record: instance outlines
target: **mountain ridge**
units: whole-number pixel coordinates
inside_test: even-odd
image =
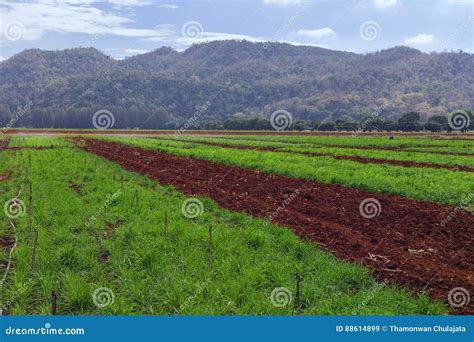
[[[466,53],[441,52],[428,54],[409,47],[400,46],[365,54],[333,50],[309,46],[296,46],[284,43],[255,43],[243,41],[216,41],[194,45],[181,52],[165,47],[118,61],[94,48],[78,48],[55,51],[29,49],[0,62],[0,126],[11,118],[19,106],[31,101],[33,105],[31,111],[19,123],[28,126],[77,127],[90,126],[90,116],[98,109],[109,109],[117,113],[117,124],[122,127],[140,127],[140,122],[151,116],[150,128],[178,127],[195,113],[197,108],[207,101],[212,103],[199,119],[204,122],[220,122],[239,112],[249,117],[267,117],[275,110],[283,109],[292,113],[295,119],[311,120],[358,120],[373,113],[382,106],[381,118],[396,119],[408,111],[418,111],[424,119],[434,115],[444,115],[457,108],[474,108],[474,55]]]

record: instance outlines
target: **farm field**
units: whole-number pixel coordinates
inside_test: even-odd
[[[184,141],[138,138],[104,137],[106,141],[125,142],[134,146],[147,148],[175,154],[186,157],[191,157],[241,167],[249,168],[287,176],[358,188],[371,191],[391,193],[425,201],[432,201],[455,205],[462,204],[467,195],[474,191],[473,175],[469,172],[456,171],[444,169],[434,169],[422,167],[399,167],[385,164],[361,163],[349,160],[338,160],[329,156],[311,156],[294,153],[290,151],[282,151],[278,153],[253,149],[249,150],[215,146],[207,146],[202,144]]]
[[[145,137],[82,134],[72,131],[64,135],[14,135],[0,141],[0,191],[7,215],[1,215],[2,243],[2,311],[10,315],[51,314],[52,297],[56,298],[57,314],[133,314],[193,315],[197,314],[262,315],[326,315],[421,314],[474,313],[473,301],[452,305],[453,289],[473,293],[474,179],[474,142],[466,140],[400,137],[271,136],[181,136]]]
[[[294,144],[286,142],[280,142],[260,140],[250,140],[230,138],[185,137],[183,138],[174,140],[195,142],[215,146],[248,149],[257,149],[271,151],[292,152],[316,156],[331,156],[340,159],[352,160],[360,162],[375,163],[379,161],[382,163],[398,163],[402,166],[409,164],[415,166],[422,164],[426,166],[437,168],[444,168],[471,172],[474,171],[470,166],[474,166],[473,160],[467,157],[474,155],[466,152],[458,152],[449,150],[450,154],[446,154],[441,160],[438,152],[446,152],[446,148],[444,151],[425,151],[426,147],[415,151],[411,148],[405,149],[401,147],[394,147],[395,149],[385,149],[382,147],[375,149],[370,146],[353,147],[341,145],[337,148],[332,145],[298,144]],[[159,138],[163,140],[169,140],[166,138]]]

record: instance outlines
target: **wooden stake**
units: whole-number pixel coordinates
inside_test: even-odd
[[[295,274],[296,278],[296,290],[295,301],[294,312],[296,309],[296,311],[298,315],[301,314],[301,310],[300,295],[300,280],[301,282],[300,274],[298,273]]]
[[[31,164],[31,156],[29,151],[28,153],[28,162],[26,166],[25,179],[25,187],[27,183],[28,182],[30,170]]]
[[[35,231],[35,235],[33,247],[32,261],[31,264],[32,271],[34,271],[35,267],[36,258],[37,242],[39,233],[37,228]]]
[[[121,186],[123,192],[124,190],[124,177],[125,176],[121,175]]]
[[[136,188],[133,199],[132,200],[132,208],[136,200],[136,205],[138,208],[138,191]]]
[[[57,296],[56,291],[53,290],[51,294],[51,313],[52,315],[56,315],[57,313]]]
[[[165,228],[165,233],[167,233],[168,229],[168,214],[166,210],[165,212],[164,220]]]
[[[31,232],[32,224],[32,212],[33,208],[32,191],[32,183],[30,179],[29,184],[29,201],[28,206],[29,224],[29,229]]]
[[[29,185],[29,194],[28,215],[28,231],[30,231],[33,229],[32,226],[32,216],[33,204],[32,187],[32,183],[30,180]],[[33,248],[33,250],[31,264],[32,271],[34,271],[36,258],[36,253],[38,234],[38,230],[36,229],[34,233],[35,233]]]

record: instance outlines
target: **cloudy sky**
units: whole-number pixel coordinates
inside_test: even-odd
[[[231,39],[246,39],[252,41],[284,41],[292,44],[322,46],[330,49],[351,51],[363,53],[400,45],[407,45],[427,52],[460,49],[474,54],[474,0],[219,0],[176,1],[132,0],[15,0],[0,0],[0,61],[27,48],[36,48],[52,50],[83,46],[93,46],[116,58],[123,58],[167,46],[182,50],[194,43],[212,40]]]

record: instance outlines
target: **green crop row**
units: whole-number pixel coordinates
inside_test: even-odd
[[[351,136],[347,137],[333,136],[265,136],[245,135],[247,136],[222,136],[223,139],[236,140],[234,139],[242,140],[283,143],[300,144],[307,144],[317,146],[338,145],[352,147],[398,147],[402,149],[425,152],[434,151],[441,151],[457,153],[474,153],[474,140],[460,140],[437,139],[429,137],[421,138],[412,138],[395,136],[393,140],[386,137],[379,137]]]
[[[32,135],[25,136],[21,135],[12,135],[10,142],[9,147],[63,147],[72,146],[71,143],[60,137],[54,136]]]
[[[295,152],[310,152],[323,153],[338,156],[358,156],[385,160],[408,161],[429,163],[454,166],[459,165],[465,165],[474,167],[474,158],[469,156],[449,155],[443,155],[426,153],[394,151],[386,150],[371,150],[352,148],[342,148],[322,146],[316,146],[309,144],[295,144],[279,142],[260,141],[220,138],[187,136],[180,136],[179,140],[195,142],[209,142],[234,145],[239,146],[272,147],[277,147],[280,151]]]
[[[377,283],[366,268],[338,260],[312,243],[300,241],[289,229],[264,223],[245,214],[220,209],[211,199],[199,198],[203,205],[202,215],[192,219],[183,216],[182,207],[186,197],[169,187],[164,187],[146,177],[122,170],[117,164],[79,150],[64,148],[41,150],[24,150],[1,152],[0,173],[10,169],[13,173],[9,180],[0,183],[0,191],[2,203],[16,196],[19,184],[25,206],[24,215],[14,220],[19,244],[13,254],[13,264],[1,292],[3,308],[11,315],[50,314],[52,291],[57,294],[57,314],[257,314],[292,314],[295,297],[295,272],[301,273],[301,305],[303,314],[438,314],[446,312],[444,305],[429,301],[425,294],[415,298],[403,289]],[[293,300],[282,307],[274,306],[270,298],[276,288],[286,288]],[[2,214],[0,221],[3,236],[13,236],[9,218]],[[209,248],[209,228],[213,226],[213,247]],[[32,183],[32,205],[29,204],[29,185],[26,174]],[[28,208],[32,208],[32,227],[28,223]],[[31,262],[36,238],[37,242],[35,262]],[[8,253],[4,249],[1,260],[6,260]],[[44,136],[42,144],[51,144]],[[103,297],[93,296],[102,293]]]

